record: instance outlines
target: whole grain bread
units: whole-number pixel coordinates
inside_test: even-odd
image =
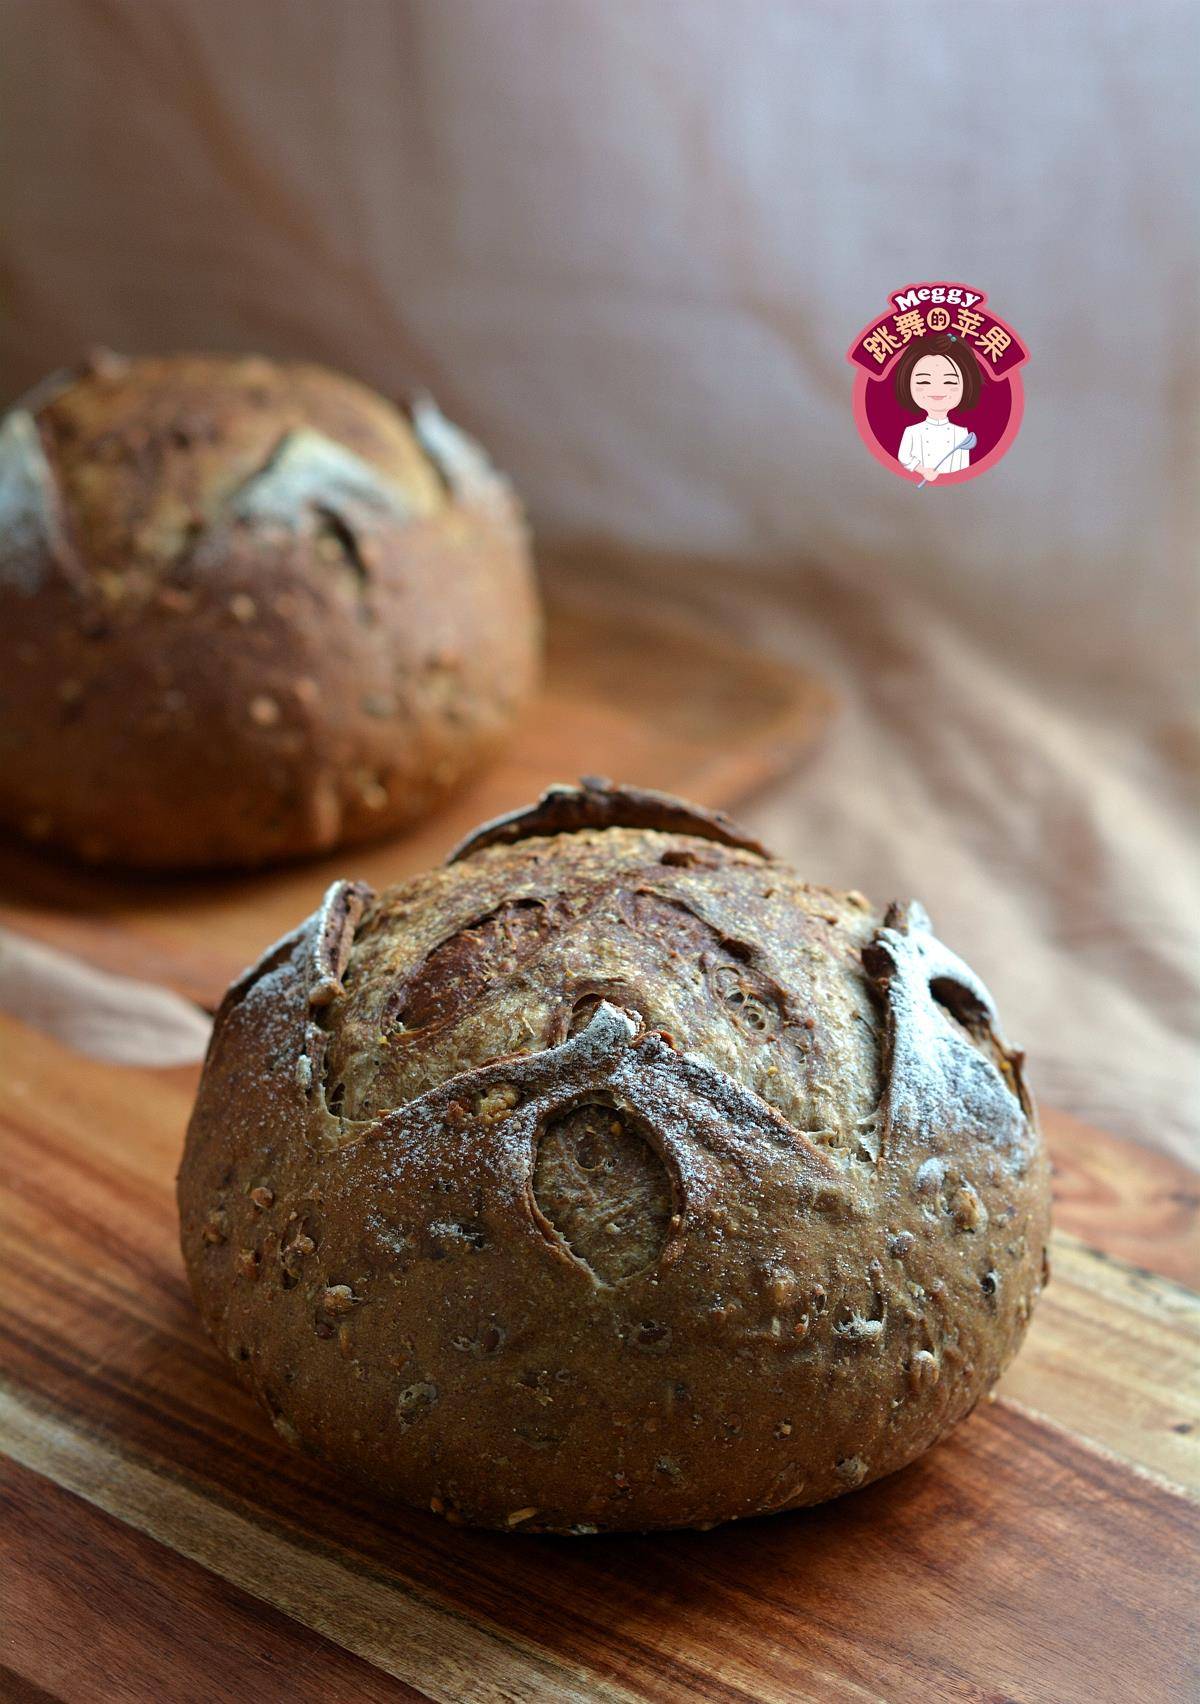
[[[90,860],[145,867],[253,865],[381,836],[420,816],[484,762],[506,738],[538,672],[539,619],[524,526],[515,496],[478,449],[424,400],[403,411],[354,381],[316,367],[249,357],[181,356],[128,360],[105,354],[42,386],[0,422],[0,823]]]
[[[392,1496],[460,1522],[571,1533],[698,1525],[820,1502],[903,1467],[971,1411],[1017,1349],[1046,1276],[1048,1173],[1017,1055],[1003,1042],[988,992],[910,903],[878,914],[861,895],[813,888],[728,823],[674,800],[588,782],[480,831],[447,865],[381,893],[346,882],[231,988],[219,1012],[178,1180],[183,1249],[196,1300],[212,1335],[285,1436]]]

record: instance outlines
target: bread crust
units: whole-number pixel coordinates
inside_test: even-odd
[[[231,990],[217,1018],[178,1182],[184,1256],[204,1322],[283,1435],[391,1495],[458,1522],[567,1533],[701,1525],[820,1502],[898,1469],[932,1445],[978,1403],[1017,1348],[1046,1275],[1048,1174],[1018,1055],[1003,1042],[988,993],[911,905],[876,914],[862,897],[811,887],[769,855],[646,821],[645,797],[603,788],[606,826],[492,843],[381,895],[345,882]],[[669,826],[691,808],[664,800]]]
[[[531,692],[539,669],[540,621],[523,518],[509,486],[427,400],[401,411],[356,382],[315,367],[249,358],[183,356],[127,361],[108,355],[40,388],[0,424],[0,823],[90,860],[150,868],[245,866],[308,855],[387,834],[425,813],[498,750]]]

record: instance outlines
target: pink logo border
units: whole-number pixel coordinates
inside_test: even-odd
[[[877,440],[868,420],[866,402],[869,386],[886,379],[903,351],[903,346],[875,373],[865,370],[859,358],[863,340],[887,315],[895,312],[894,298],[913,291],[935,287],[965,291],[979,298],[971,305],[975,311],[985,310],[988,320],[1002,327],[1021,351],[1019,357],[1002,377],[992,377],[985,365],[985,382],[1006,383],[1010,386],[1011,406],[1008,421],[999,440],[981,460],[958,472],[941,474],[938,486],[964,483],[977,477],[1002,459],[1018,434],[1024,414],[1024,390],[1020,368],[1028,358],[1028,349],[1011,327],[987,306],[987,294],[973,286],[936,280],[906,284],[890,293],[884,316],[876,315],[863,326],[847,350],[846,357],[855,370],[852,405],[855,424],[865,446],[880,464],[906,483],[920,484],[920,473],[902,469],[894,457]]]

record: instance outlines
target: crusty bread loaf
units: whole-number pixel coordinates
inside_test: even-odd
[[[811,887],[727,823],[675,801],[586,782],[473,837],[446,866],[377,895],[348,882],[233,986],[218,1014],[179,1179],[183,1245],[193,1290],[209,1330],[285,1435],[389,1494],[461,1522],[563,1532],[701,1525],[825,1500],[904,1466],[972,1410],[1016,1349],[1046,1276],[1048,1173],[1016,1055],[1002,1042],[988,993],[911,904],[877,915],[862,897]]]
[[[424,812],[491,754],[508,732],[537,674],[538,618],[524,527],[515,497],[478,451],[426,401],[404,413],[356,382],[312,366],[206,355],[130,360],[105,355],[42,387],[0,423],[0,822],[88,859],[150,868],[246,865],[309,854],[388,833]]]

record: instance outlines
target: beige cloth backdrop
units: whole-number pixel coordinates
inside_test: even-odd
[[[877,0],[851,6],[727,0],[7,0],[0,7],[4,292],[0,355],[8,395],[95,340],[129,350],[213,346],[312,354],[395,390],[421,381],[489,444],[525,490],[543,538],[595,537],[728,565],[718,577],[680,567],[677,594],[718,601],[724,617],[838,676],[847,708],[819,762],[756,809],[763,827],[812,874],[886,895],[915,891],[994,985],[1046,1097],[1182,1154],[1197,1133],[1197,895],[1194,863],[1197,389],[1197,68],[1200,9],[1193,4],[971,4],[935,12]],[[939,274],[980,285],[1031,346],[1024,431],[1004,464],[969,486],[917,494],[867,458],[851,424],[845,345],[895,287]]]

